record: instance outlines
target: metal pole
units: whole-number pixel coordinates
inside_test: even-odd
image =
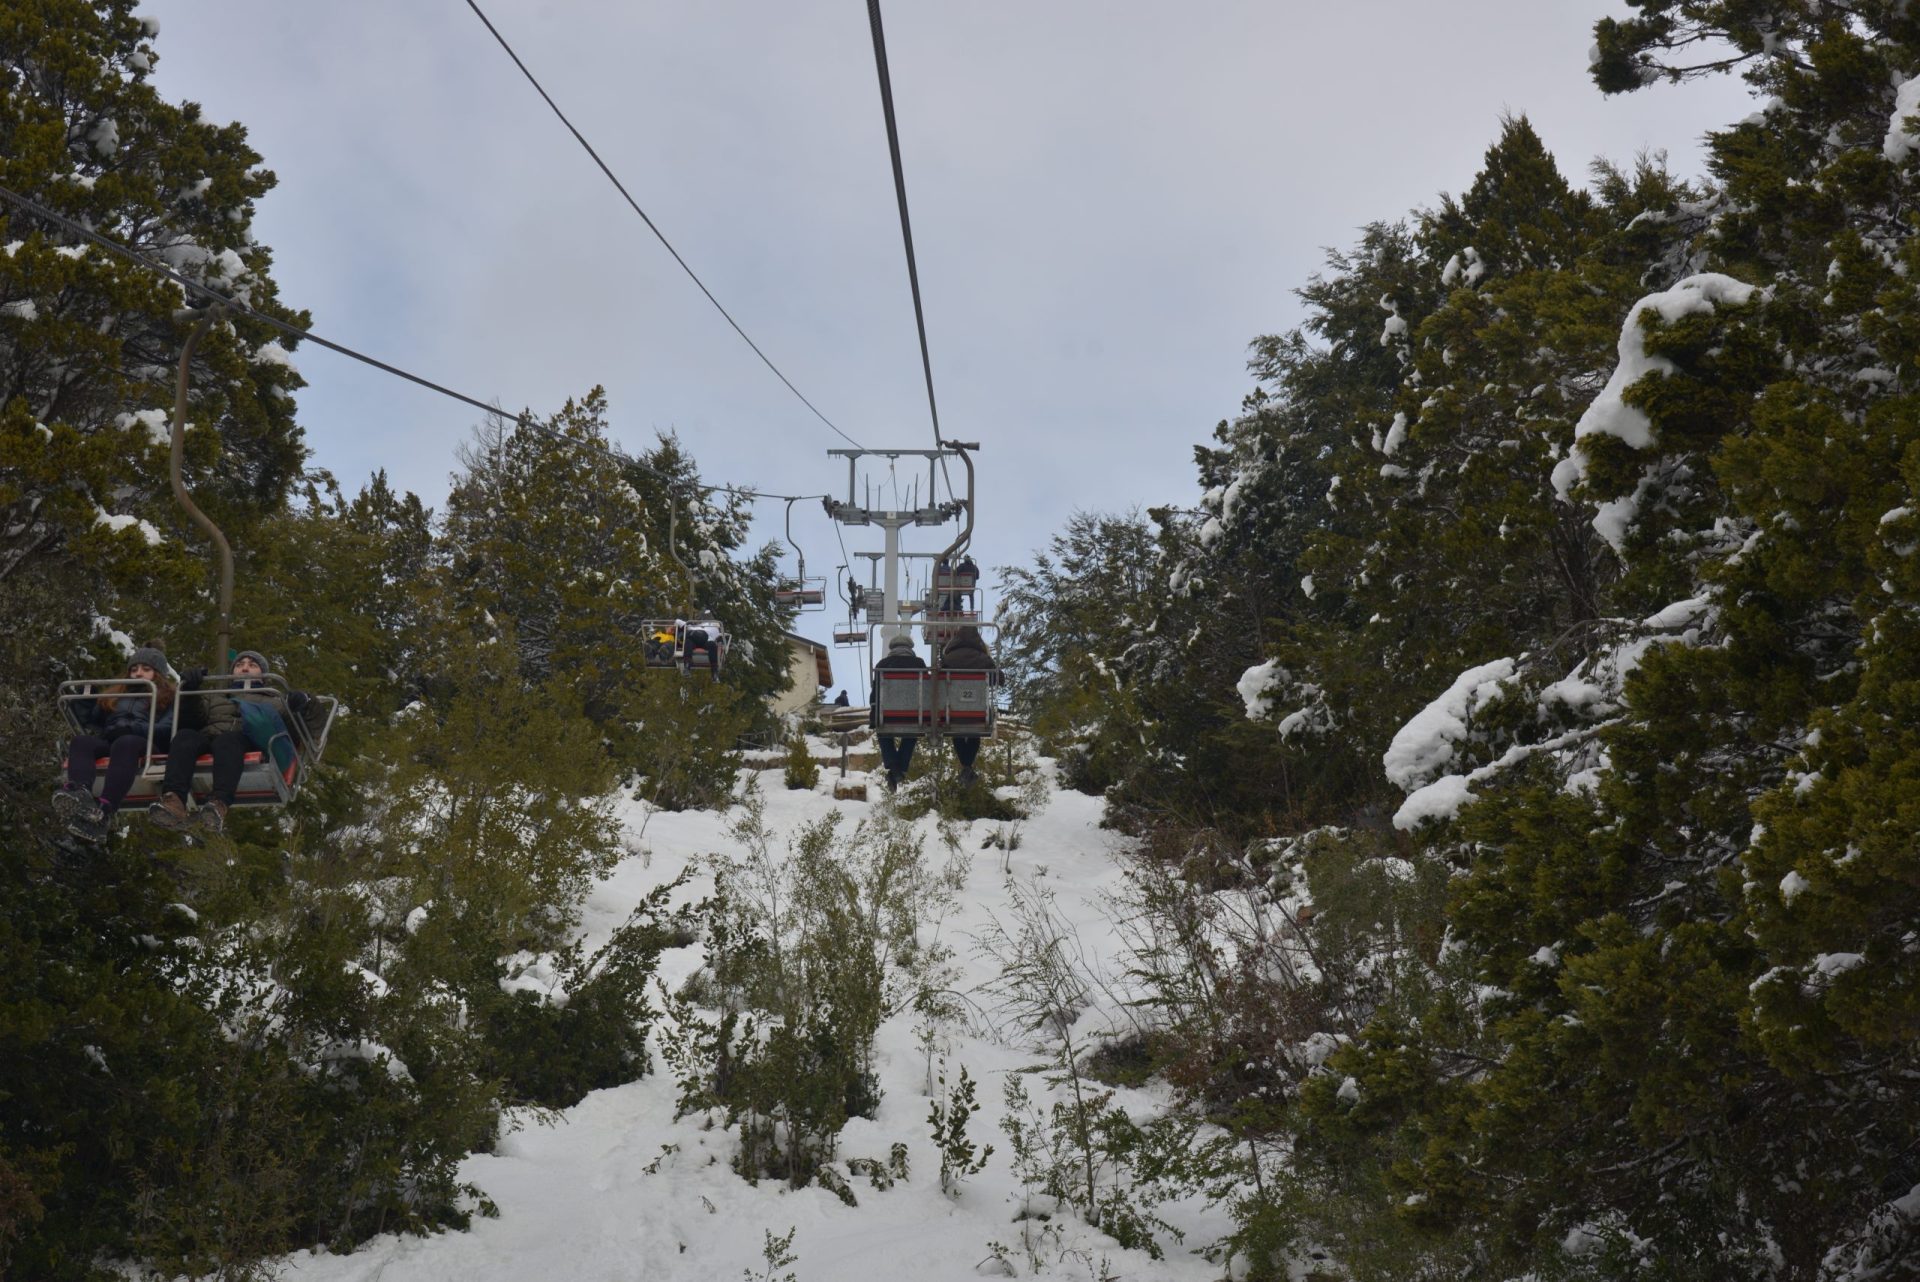
[[[194,503],[183,482],[184,435],[189,383],[189,364],[198,343],[213,321],[224,313],[224,306],[216,304],[195,324],[186,341],[179,364],[170,451],[170,479],[175,498],[193,520],[207,532],[217,549],[220,574],[219,612],[214,652],[209,672],[226,672],[230,637],[234,574],[232,550],[228,541],[216,524]]]
[[[883,623],[890,626],[883,629],[883,634],[889,642],[900,633],[899,592],[899,540],[900,522],[896,520],[886,520],[882,522],[885,533],[885,576],[883,606]]]

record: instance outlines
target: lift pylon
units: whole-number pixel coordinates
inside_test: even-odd
[[[878,554],[883,569],[880,619],[876,620],[885,641],[902,634],[907,621],[902,612],[900,585],[900,561],[918,554],[901,552],[899,531],[910,526],[937,527],[964,514],[967,528],[953,546],[962,548],[972,529],[974,501],[973,468],[967,452],[978,448],[977,444],[953,441],[934,449],[831,449],[828,456],[848,459],[848,498],[843,502],[828,498],[823,503],[829,518],[847,526],[879,526],[885,533],[885,552]],[[927,504],[901,509],[877,509],[856,501],[859,459],[873,456],[893,461],[903,458],[924,458],[927,463]],[[968,479],[966,497],[935,504],[937,470],[944,460],[957,458],[965,465]]]

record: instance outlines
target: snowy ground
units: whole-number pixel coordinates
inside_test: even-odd
[[[950,1080],[963,1063],[980,1085],[971,1138],[996,1145],[988,1166],[953,1197],[942,1195],[927,1115],[926,1062],[907,1013],[881,1027],[878,1070],[885,1096],[875,1119],[854,1119],[842,1132],[841,1155],[884,1157],[896,1141],[909,1147],[911,1177],[882,1192],[854,1180],[861,1205],[851,1209],[817,1186],[791,1191],[775,1180],[749,1186],[728,1164],[736,1139],[691,1117],[673,1121],[675,1083],[663,1072],[589,1096],[551,1126],[528,1125],[504,1138],[497,1153],[469,1158],[461,1172],[499,1206],[499,1218],[475,1218],[471,1231],[426,1238],[381,1236],[346,1257],[300,1253],[282,1263],[282,1282],[516,1282],[545,1278],[597,1282],[704,1282],[765,1277],[764,1234],[793,1231],[793,1264],[773,1271],[774,1282],[791,1273],[798,1282],[930,1282],[1005,1275],[989,1254],[990,1241],[1011,1247],[1021,1277],[1031,1273],[1014,1215],[1020,1195],[999,1126],[1004,1075],[1036,1057],[995,1037],[982,1020],[954,1031],[948,1056]],[[1120,946],[1100,895],[1120,884],[1113,834],[1099,830],[1100,800],[1058,789],[1021,828],[1021,842],[1011,856],[981,844],[999,824],[975,823],[963,846],[972,861],[958,908],[940,928],[963,975],[960,989],[978,991],[1000,971],[999,963],[974,945],[995,915],[1006,917],[1009,877],[1052,890],[1056,909],[1076,926],[1090,965],[1111,971]],[[730,848],[728,813],[654,814],[640,838],[648,854],[625,861],[590,896],[582,922],[591,943],[603,940],[642,895],[713,852]],[[1226,1231],[1224,1218],[1189,1205],[1160,1208],[1187,1236],[1158,1262],[1062,1216],[1063,1238],[1041,1251],[1045,1275],[1062,1278],[1216,1279],[1221,1269],[1190,1252]],[[820,792],[787,791],[779,769],[756,772],[769,826],[782,834],[842,806],[854,820],[887,801],[835,801],[829,793],[837,771],[823,768]],[[666,953],[660,974],[674,987],[702,964],[696,947]],[[1152,1110],[1151,1094],[1123,1091],[1119,1101],[1138,1116]],[[931,818],[922,821],[930,859],[943,854]],[[645,816],[636,803],[624,817],[636,834]],[[690,889],[695,897],[711,885],[703,875]],[[1029,1078],[1036,1101],[1047,1088]]]

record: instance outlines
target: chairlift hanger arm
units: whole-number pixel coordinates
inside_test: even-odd
[[[200,509],[189,494],[183,478],[184,436],[192,356],[205,333],[215,321],[223,318],[226,308],[224,302],[215,302],[195,323],[184,344],[178,368],[175,404],[170,443],[170,483],[176,500],[194,522],[207,532],[216,549],[220,584],[219,615],[210,670],[220,671],[226,668],[231,626],[234,577],[234,561],[231,545],[216,523]]]
[[[805,577],[805,569],[804,552],[793,538],[791,530],[792,508],[797,499],[791,498],[786,501],[785,516],[785,533],[786,541],[795,549],[797,566],[797,580],[803,581]]]
[[[978,447],[955,442],[954,449],[965,466],[967,478],[967,497],[965,501],[966,525],[954,542],[943,555],[950,560],[962,554],[970,544],[975,518],[975,470],[970,450]]]

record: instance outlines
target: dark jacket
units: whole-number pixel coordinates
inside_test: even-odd
[[[180,700],[180,725],[184,728],[202,729],[214,737],[245,729],[244,715],[239,705],[241,701],[264,704],[278,714],[284,723],[289,720],[289,702],[302,707],[309,701],[304,694],[296,692],[290,696],[283,694],[277,687],[249,678],[220,676],[204,678],[199,693],[190,693]]]
[[[104,709],[98,699],[86,706],[79,719],[94,732],[110,741],[130,735],[147,736],[153,700],[143,691],[106,696],[115,704],[111,710]],[[170,739],[176,704],[161,712],[153,730],[156,747],[163,749]]]
[[[977,629],[969,627],[960,630],[941,652],[940,665],[943,669],[968,670],[993,670],[997,667]]]

